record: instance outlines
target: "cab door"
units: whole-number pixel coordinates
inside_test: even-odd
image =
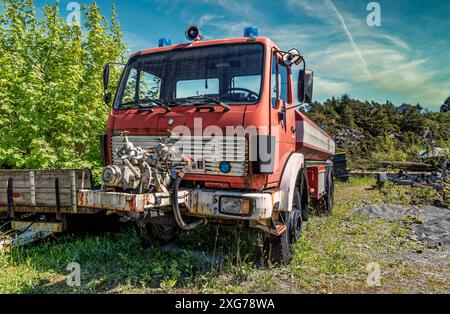
[[[273,50],[271,65],[271,95],[270,118],[270,135],[276,139],[277,162],[275,166],[275,172],[268,179],[268,184],[278,182],[287,160],[289,156],[295,149],[295,109],[287,109],[293,106],[293,93],[291,69],[283,65],[281,55]]]

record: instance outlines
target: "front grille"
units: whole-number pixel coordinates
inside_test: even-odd
[[[229,176],[246,176],[248,172],[248,140],[244,137],[229,137],[225,136],[205,137],[197,137],[182,137],[181,138],[171,137],[169,142],[180,147],[185,155],[196,158],[192,163],[191,167],[187,173]],[[161,140],[162,136],[131,135],[127,137],[136,147],[140,147],[145,150],[152,152]],[[122,136],[112,136],[112,149],[113,163],[119,165],[123,164],[120,158],[117,154],[117,150],[124,144]],[[231,171],[226,174],[222,173],[219,168],[220,163],[225,160],[229,162],[231,166]],[[181,160],[178,158],[173,158],[172,163],[169,167],[177,167],[181,165]]]

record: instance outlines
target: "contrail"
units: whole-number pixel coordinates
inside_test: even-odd
[[[342,16],[332,1],[333,0],[325,0],[325,2],[336,14],[349,40],[352,47],[358,56],[362,64],[367,75],[370,79],[371,81],[375,81],[374,80],[368,68],[368,66],[359,48],[354,40],[352,35],[347,26]]]

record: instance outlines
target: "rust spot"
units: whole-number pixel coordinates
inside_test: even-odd
[[[78,205],[82,206],[82,204],[83,206],[85,202],[84,201],[84,195],[86,194],[82,193],[78,193]]]
[[[136,206],[135,199],[134,197],[128,198],[128,197],[125,199],[126,203],[125,210],[130,211],[136,211],[135,204]]]
[[[13,198],[18,198],[22,197],[22,194],[18,192],[13,192]]]

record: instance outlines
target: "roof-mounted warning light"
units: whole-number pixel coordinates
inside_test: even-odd
[[[186,38],[191,41],[199,41],[203,39],[203,36],[200,31],[199,27],[195,24],[191,24],[186,28],[185,33]]]
[[[244,37],[258,37],[258,28],[254,26],[252,26],[244,28]]]
[[[160,38],[158,41],[158,47],[163,47],[172,45],[172,41],[170,39],[166,38]]]

